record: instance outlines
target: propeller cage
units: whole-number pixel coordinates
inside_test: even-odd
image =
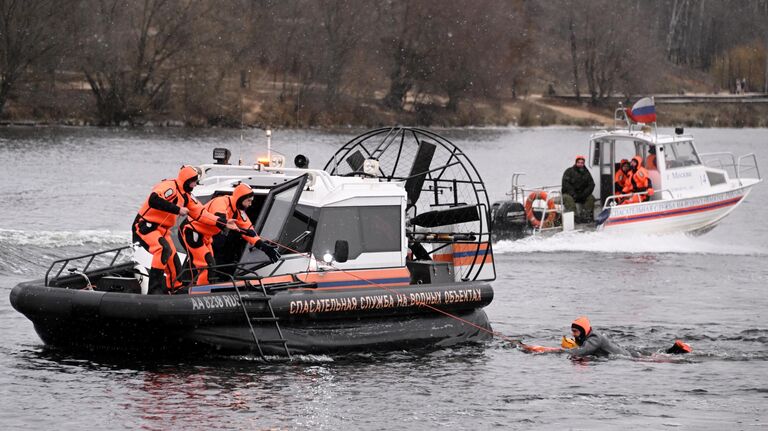
[[[427,257],[434,259],[445,250],[461,250],[460,279],[465,280],[494,279],[495,273],[492,260],[483,257],[492,254],[490,240],[490,206],[485,185],[472,162],[459,148],[446,138],[427,130],[407,127],[390,127],[370,131],[351,140],[335,153],[323,169],[332,175],[348,176],[358,174],[378,177],[380,181],[403,181],[408,201],[406,209],[407,226],[406,231],[413,254],[420,260]],[[454,266],[458,262],[454,254]]]

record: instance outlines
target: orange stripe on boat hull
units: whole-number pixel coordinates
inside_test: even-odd
[[[324,289],[370,288],[379,285],[388,287],[397,286],[404,286],[410,284],[410,273],[406,267],[393,268],[368,270],[338,270],[322,272],[316,272],[297,274],[297,278],[302,281],[317,284],[317,288]]]
[[[477,265],[483,262],[488,263],[493,262],[493,255],[488,253],[488,243],[480,243],[480,245],[474,244],[453,244],[452,249],[452,253],[443,253],[433,255],[433,260],[437,262],[451,262],[455,266],[468,266],[473,264]]]

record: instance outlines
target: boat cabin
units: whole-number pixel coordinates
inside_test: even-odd
[[[280,252],[283,257],[281,261],[258,270],[259,275],[271,276],[316,270],[325,263],[340,269],[357,268],[375,269],[380,268],[404,267],[408,248],[405,232],[405,217],[406,193],[402,183],[394,182],[387,183],[371,178],[333,176],[322,170],[297,168],[203,165],[201,180],[194,193],[203,202],[221,194],[229,194],[240,181],[251,186],[256,196],[254,203],[247,213],[262,237],[281,245]],[[238,260],[242,263],[262,261],[265,257],[260,250],[247,250]]]
[[[621,193],[615,189],[614,177],[622,159],[630,160],[636,156],[640,156],[648,173],[654,193],[648,200],[664,200],[699,195],[705,190],[728,183],[728,174],[725,170],[705,165],[694,144],[692,136],[683,134],[682,128],[677,128],[675,135],[658,135],[647,127],[640,131],[624,130],[597,133],[591,137],[589,167],[596,181],[596,195],[604,205],[610,205],[613,201],[612,197]]]

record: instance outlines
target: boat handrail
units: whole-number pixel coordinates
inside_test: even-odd
[[[699,153],[699,157],[702,161],[704,165],[712,167],[717,167],[721,169],[725,169],[729,166],[723,163],[721,156],[728,156],[731,160],[730,166],[735,167],[737,162],[736,163],[736,158],[732,152],[720,151],[722,152],[715,152]],[[714,161],[719,163],[719,166],[713,166],[703,159],[707,158],[711,158],[712,157],[718,157],[709,161],[711,162]]]
[[[735,177],[741,185],[742,175],[745,172],[756,171],[757,179],[761,179],[755,153],[748,153],[737,158],[732,152],[716,152],[700,153],[699,156],[703,163],[707,166],[725,170],[732,169]],[[751,159],[753,163],[747,164],[741,163],[746,159]],[[713,166],[713,162],[718,162],[717,166]],[[723,156],[725,156],[726,162],[723,162]],[[726,163],[728,158],[730,158],[730,163]],[[712,158],[716,157],[708,161],[705,158]]]
[[[561,185],[546,185],[542,186],[528,188],[525,186],[519,186],[520,191],[524,194],[528,194],[539,191],[543,191],[549,193],[547,194],[554,193],[561,194]]]
[[[562,214],[562,200],[561,195],[559,196],[560,200],[552,210],[547,207],[542,208],[541,211],[542,212],[541,219],[542,221],[547,219],[547,216],[551,213]],[[556,228],[555,226],[546,226],[545,228],[545,223],[541,222],[538,227],[533,227],[532,231],[534,235],[537,232],[541,232],[545,230],[548,230]]]
[[[523,186],[519,185],[519,178],[527,174],[523,172],[513,172],[511,180],[511,187],[510,191],[506,193],[507,196],[511,196],[513,201],[518,201],[522,199],[520,195],[522,191]]]
[[[736,167],[737,171],[737,178],[741,179],[742,167],[747,168],[744,170],[750,171],[754,170],[756,173],[758,181],[762,179],[756,159],[755,153],[749,153],[739,157],[737,163]],[[742,164],[742,159],[752,158],[752,164],[748,164],[746,165]]]
[[[132,248],[131,244],[126,246],[120,247],[68,258],[60,259],[52,262],[45,274],[45,286],[49,286],[49,282],[57,281],[69,262],[89,258],[89,259],[84,268],[79,271],[83,273],[86,273],[91,264],[92,264],[97,256],[104,255],[111,253],[115,253],[115,254],[107,267],[112,267],[124,250]],[[61,264],[61,267],[58,271],[55,276],[49,279],[49,275],[57,264]]]
[[[629,197],[633,195],[648,195],[648,190],[643,192],[633,193],[629,193],[618,195],[613,195],[608,197],[603,205],[603,209],[605,209],[618,205],[617,200],[623,198]],[[671,190],[667,189],[663,189],[659,190],[654,190],[654,195],[659,194],[663,197],[665,193],[669,194],[669,199],[674,199],[674,195]]]
[[[523,172],[516,172],[512,174],[511,185],[511,191],[504,193],[508,196],[511,196],[512,201],[522,202],[529,193],[540,191],[545,191],[548,195],[555,193],[560,196],[561,192],[561,185],[547,185],[529,188],[525,185],[518,184],[521,177],[527,174]],[[562,200],[560,197],[560,204]]]
[[[541,221],[546,220],[550,213],[562,214],[563,210],[563,205],[561,187],[560,185],[548,185],[527,189],[523,187],[520,187],[521,197],[540,191],[547,193],[547,200],[553,199],[555,206],[551,209],[547,206],[536,208],[536,212],[541,212]],[[554,228],[554,226],[549,226],[545,227],[545,223],[541,222],[538,227],[533,227],[532,230],[533,234]]]

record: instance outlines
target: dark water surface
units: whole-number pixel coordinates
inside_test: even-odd
[[[181,164],[208,162],[213,146],[227,146],[249,163],[266,147],[262,132],[246,131],[243,145],[238,130],[143,130],[56,128],[28,129],[0,128],[0,333],[0,429],[250,429],[273,428],[352,429],[530,429],[766,429],[768,397],[768,224],[768,188],[763,183],[716,229],[703,237],[669,236],[610,237],[599,233],[567,235],[496,244],[497,281],[495,301],[486,309],[495,330],[539,344],[557,344],[574,317],[584,314],[621,344],[652,351],[669,346],[676,337],[688,341],[696,351],[688,357],[659,361],[620,359],[574,362],[562,356],[527,355],[499,341],[440,350],[306,357],[287,365],[266,365],[251,358],[170,358],[151,362],[129,357],[79,357],[45,349],[29,321],[10,307],[8,293],[17,282],[41,276],[51,259],[121,245],[129,240],[128,227],[150,187],[160,179],[173,176]],[[556,184],[575,154],[585,153],[589,129],[550,128],[546,129],[493,129],[441,131],[469,154],[487,182],[492,199],[504,197],[512,171],[527,171],[526,184]],[[702,151],[756,152],[763,172],[768,173],[768,130],[692,130]],[[276,131],[272,144],[291,158],[298,152],[306,153],[317,168],[355,132]]]

